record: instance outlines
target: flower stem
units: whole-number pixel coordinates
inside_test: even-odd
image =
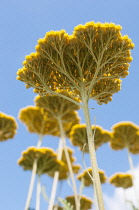
[[[72,183],[73,190],[75,199],[75,202],[76,210],[80,210],[80,205],[79,198],[77,193],[77,189],[74,175],[70,159],[67,147],[66,145],[65,134],[62,123],[62,121],[59,117],[58,121],[59,123],[60,132],[63,143],[64,151],[67,162],[67,163],[69,170]]]
[[[40,135],[39,138],[37,145],[37,148],[40,148],[42,144],[43,135]]]
[[[28,210],[29,209],[32,196],[32,194],[34,186],[35,179],[37,167],[37,159],[35,159],[33,165],[32,173],[31,178],[29,189],[26,203],[25,208],[24,210]]]
[[[31,176],[29,188],[26,202],[25,207],[25,209],[23,210],[28,210],[30,206],[32,196],[34,185],[35,179],[37,168],[37,159],[35,159],[33,163],[32,174]],[[40,135],[37,145],[37,148],[40,148],[42,141],[43,135]]]
[[[97,199],[99,208],[99,210],[104,210],[104,204],[102,194],[100,179],[98,169],[96,156],[95,147],[92,131],[90,117],[88,105],[88,103],[87,99],[82,97],[83,104],[83,108],[86,124],[88,140],[88,144],[90,156],[90,159],[92,170],[94,182],[94,188],[96,192]]]
[[[137,207],[138,205],[137,209],[139,210],[139,200],[137,195],[137,191],[135,183],[135,179],[134,168],[133,161],[131,155],[131,154],[128,148],[127,147],[128,158],[130,169],[133,177],[132,182],[133,180],[133,187],[135,196],[137,203]]]
[[[56,194],[57,186],[59,177],[59,173],[57,170],[54,175],[53,186],[52,187],[50,199],[49,204],[48,210],[52,210],[53,208]],[[60,160],[61,160],[62,156],[62,150],[63,144],[62,137],[60,137],[59,146],[58,150],[58,154],[57,159]]]
[[[41,186],[40,175],[38,175],[37,186],[36,200],[36,210],[40,210],[40,198],[41,190]]]

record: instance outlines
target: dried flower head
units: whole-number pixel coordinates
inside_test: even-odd
[[[39,174],[39,175],[51,172],[55,173],[55,171],[57,171],[63,166],[63,162],[57,160],[57,155],[52,149],[43,147],[39,148],[33,147],[29,147],[28,149],[22,152],[22,155],[20,159],[18,160],[18,164],[23,167],[24,170],[32,170],[33,166],[34,160],[37,159],[37,174]]]
[[[75,146],[79,146],[79,148],[80,150],[88,153],[89,152],[87,144],[88,144],[87,136],[86,125],[82,124],[83,125],[79,124],[78,124],[74,126],[73,127],[70,133],[70,135],[69,133],[71,143]],[[111,133],[105,130],[103,130],[103,128],[97,125],[96,126],[92,126],[92,132],[94,135],[94,139],[95,147],[96,149],[102,145],[103,144],[109,141],[110,141],[111,135]]]
[[[81,181],[83,177],[84,183],[85,186],[89,186],[92,185],[92,181],[89,175],[89,173],[92,177],[93,176],[92,173],[92,168],[87,168],[87,169],[82,172],[82,173],[77,176],[77,180],[78,179]],[[107,178],[104,171],[99,169],[99,173],[100,179],[101,184],[105,183],[107,179]]]
[[[56,121],[50,121],[52,120],[48,117],[48,113],[44,112],[43,108],[36,107],[30,106],[27,107],[22,109],[21,109],[18,116],[21,121],[26,125],[29,132],[34,133],[40,134],[43,135],[58,135],[57,132],[57,128],[58,126]]]
[[[86,197],[87,196],[81,196],[80,203],[80,209],[85,210],[91,209],[92,207],[92,200],[91,199]],[[67,196],[66,198],[67,202],[69,202],[73,207],[74,210],[76,208],[75,204],[75,200],[74,196]]]
[[[17,73],[17,79],[25,83],[27,88],[32,87],[34,88],[34,92],[41,94],[56,92],[59,90],[67,90],[73,93],[71,94],[77,97],[82,101],[84,94],[89,98],[96,100],[98,104],[107,103],[112,100],[112,95],[120,90],[121,82],[120,78],[125,78],[128,74],[129,63],[133,60],[130,54],[130,50],[134,48],[132,41],[128,36],[122,36],[121,31],[121,26],[110,23],[99,23],[89,22],[84,25],[79,25],[75,27],[72,35],[68,35],[65,30],[48,32],[43,39],[39,39],[36,48],[36,52],[26,56],[25,60],[23,63],[23,68],[19,69]]]
[[[120,122],[116,124],[112,127],[112,137],[110,143],[111,148],[115,150],[120,150],[126,148],[128,148],[130,152],[134,153],[138,153],[139,151],[138,144],[139,146],[139,128],[138,126],[131,122]]]
[[[11,116],[4,113],[0,112],[0,141],[5,141],[5,140],[14,138],[14,137],[16,133],[17,128],[17,124],[15,118]]]
[[[126,189],[133,186],[132,176],[131,174],[123,173],[117,173],[115,174],[109,178],[109,182],[115,186],[117,187],[121,187],[125,189]]]

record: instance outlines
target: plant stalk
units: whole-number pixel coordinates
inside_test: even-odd
[[[33,190],[34,186],[35,179],[37,167],[37,159],[35,159],[33,165],[32,173],[31,178],[29,189],[27,198],[24,210],[28,210],[30,206],[32,195]]]
[[[54,175],[54,178],[52,187],[50,199],[49,203],[48,210],[52,210],[53,209],[56,193],[57,188],[59,177],[59,173],[57,170]],[[58,154],[57,159],[60,160],[61,160],[62,156],[62,150],[63,144],[62,137],[60,137],[59,145],[58,150]]]
[[[40,210],[40,200],[41,188],[41,184],[40,175],[38,175],[37,186],[36,200],[36,210]]]
[[[77,193],[77,189],[74,175],[70,159],[67,147],[66,145],[65,134],[62,123],[62,121],[59,117],[58,122],[59,122],[60,134],[63,142],[64,152],[66,157],[67,163],[69,170],[72,183],[73,190],[75,199],[75,202],[76,210],[80,210],[80,205],[79,198]]]
[[[26,202],[24,210],[28,210],[30,206],[32,196],[34,185],[35,179],[37,168],[37,159],[35,159],[33,163],[32,174],[31,176],[29,188]],[[41,147],[43,135],[40,135],[37,145],[37,148],[40,148]]]
[[[88,140],[88,145],[89,149],[90,159],[92,170],[93,177],[94,181],[94,188],[96,192],[97,199],[99,210],[104,210],[104,204],[102,194],[100,179],[99,174],[97,163],[95,148],[95,143],[94,143],[92,131],[90,117],[88,105],[88,103],[87,99],[82,97],[83,104],[83,108],[86,124]]]
[[[133,161],[131,155],[131,154],[128,148],[127,147],[128,158],[130,169],[133,177],[132,182],[133,180],[133,187],[135,196],[137,203],[137,210],[139,210],[139,200],[137,194],[138,196],[136,187],[135,183],[135,179],[134,168]]]

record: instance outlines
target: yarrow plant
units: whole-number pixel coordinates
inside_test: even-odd
[[[95,148],[91,125],[88,104],[90,98],[97,101],[98,104],[107,103],[112,100],[112,95],[120,91],[121,87],[121,82],[120,78],[125,78],[128,74],[129,63],[133,60],[129,51],[135,47],[132,41],[128,36],[122,36],[121,31],[122,27],[111,23],[99,23],[89,22],[84,25],[79,25],[75,27],[72,35],[68,35],[65,30],[57,31],[51,31],[47,33],[44,38],[38,40],[38,44],[36,47],[36,52],[32,53],[26,57],[23,63],[23,68],[19,69],[17,73],[17,79],[25,83],[26,84],[26,88],[33,87],[35,92],[43,96],[44,96],[48,93],[53,95],[57,95],[71,101],[77,105],[83,108],[85,118],[86,122],[90,160],[94,181],[94,185],[100,210],[104,209],[100,182],[95,152]],[[72,96],[76,96],[79,101],[75,100],[61,92],[61,90],[67,91]]]
[[[135,183],[134,167],[132,158],[131,154],[139,154],[139,129],[137,125],[129,121],[122,122],[116,123],[116,124],[112,126],[112,137],[110,143],[111,148],[115,150],[121,150],[125,148],[126,148],[127,152],[130,169],[132,173],[132,179],[134,188],[134,192],[136,200],[138,204],[138,209],[139,207],[139,202],[138,195]]]
[[[14,138],[15,135],[17,130],[17,123],[14,117],[8,115],[2,112],[0,112],[0,141],[6,141],[6,140]]]

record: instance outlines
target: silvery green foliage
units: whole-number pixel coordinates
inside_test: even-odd
[[[74,210],[72,205],[70,203],[65,200],[61,198],[59,198],[59,200],[63,205],[63,209],[66,210]]]

